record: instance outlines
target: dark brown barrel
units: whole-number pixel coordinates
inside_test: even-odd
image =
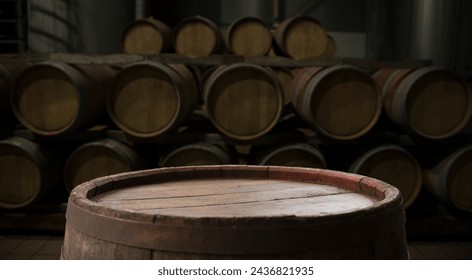
[[[123,52],[129,54],[156,54],[168,51],[172,44],[172,30],[168,25],[161,21],[151,18],[147,19],[142,19],[132,22],[126,29],[123,34],[122,38]]]
[[[251,162],[254,164],[276,166],[308,167],[325,169],[327,166],[323,155],[317,147],[306,143],[292,143],[277,145],[274,147],[265,147],[251,155]]]
[[[404,224],[405,220],[401,196],[397,189],[381,181],[363,176],[327,170],[308,168],[231,165],[218,166],[172,167],[115,175],[87,182],[75,188],[70,195],[66,215],[67,221],[61,259],[408,259]]]
[[[404,206],[408,207],[413,204],[421,190],[422,184],[422,171],[417,161],[407,150],[400,146],[392,144],[378,146],[370,149],[358,157],[349,168],[349,172],[360,174],[384,181],[394,186],[399,189],[404,200]]]
[[[225,37],[224,38],[227,49],[231,52],[237,55],[248,56],[264,56],[269,52],[272,46],[272,35],[269,26],[260,19],[252,17],[243,17],[234,21],[228,28],[225,33]]]
[[[161,161],[160,166],[168,167],[171,166],[186,166],[209,165],[219,165],[235,163],[233,157],[226,148],[219,145],[203,142],[199,143],[193,143],[184,145],[177,148],[173,149],[164,156]]]
[[[332,36],[328,34],[327,37],[327,43],[325,48],[322,54],[321,53],[321,57],[334,57],[336,54],[337,48],[337,44],[335,40]]]
[[[221,66],[208,77],[204,87],[205,109],[210,119],[218,130],[222,133],[234,139],[245,140],[253,139],[262,136],[271,130],[276,124],[281,114],[284,102],[283,99],[283,90],[274,72],[267,68],[260,66],[247,63],[237,63],[227,66]]]
[[[0,141],[0,208],[21,208],[38,201],[46,195],[52,192],[57,185],[60,178],[55,160],[36,143],[21,137],[12,137]]]
[[[324,52],[328,43],[328,38],[325,29],[320,22],[313,18],[304,16],[296,16],[284,20],[279,24],[275,30],[274,35],[277,45],[284,55],[297,59],[321,56]]]
[[[214,22],[207,18],[199,16],[190,17],[183,20],[173,29],[173,45],[176,53],[190,57],[204,57],[219,52],[222,46],[222,36],[218,27]]]
[[[64,181],[66,189],[70,192],[76,186],[82,183],[100,177],[125,172],[138,170],[143,168],[143,160],[133,148],[125,144],[112,139],[102,139],[84,144],[77,148],[68,158],[64,167]]]
[[[291,69],[283,67],[272,67],[271,69],[273,70],[282,86],[283,91],[284,95],[284,104],[286,105],[291,102],[290,101],[290,88],[294,78],[294,74],[292,73]]]
[[[343,140],[351,140],[362,136],[369,132],[377,122],[382,110],[380,93],[380,89],[372,78],[364,72],[353,66],[339,65],[322,68],[306,68],[297,73],[292,84],[291,91],[291,101],[294,108],[300,117],[310,128],[323,135],[334,139]]]
[[[105,107],[105,100],[106,88],[114,74],[114,70],[106,65],[90,64],[81,64],[71,65],[60,62],[51,61],[32,65],[24,70],[15,81],[11,94],[12,109],[20,122],[27,128],[37,134],[47,136],[62,135],[90,125],[106,112]]]
[[[111,118],[116,125],[125,132],[131,135],[144,138],[156,136],[175,128],[191,114],[196,104],[198,96],[198,91],[195,79],[191,72],[184,65],[166,65],[149,61],[135,63],[120,71],[114,78],[107,97],[107,109]]]
[[[25,63],[2,63],[0,66],[0,125],[5,124],[4,120],[8,122],[13,121],[11,117],[13,114],[11,109],[10,100],[10,94],[12,86],[16,78],[24,69],[31,64]]]
[[[469,123],[472,113],[472,93],[466,81],[451,71],[434,67],[425,67],[418,69],[402,69],[394,70],[390,69],[377,71],[373,76],[383,90],[383,105],[390,120],[410,134],[431,139],[444,139],[457,134]]]
[[[467,145],[460,148],[443,158],[435,167],[424,172],[425,185],[429,191],[438,197],[445,204],[464,211],[472,212],[472,199],[471,184],[472,164],[472,145]]]

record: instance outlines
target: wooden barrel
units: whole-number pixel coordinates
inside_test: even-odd
[[[267,68],[260,66],[247,63],[236,63],[234,64],[220,67],[209,76],[204,86],[205,109],[211,121],[220,132],[232,138],[242,140],[254,139],[263,135],[270,131],[276,124],[281,114],[284,102],[283,99],[283,90],[274,72]]]
[[[102,139],[83,144],[72,153],[67,160],[63,171],[65,187],[70,193],[74,187],[82,183],[96,178],[113,174],[138,170],[143,168],[143,160],[134,149],[127,145],[112,139]]]
[[[356,67],[345,65],[336,65],[324,68],[306,68],[298,72],[293,81],[291,88],[291,101],[294,108],[300,117],[310,128],[327,137],[340,140],[351,140],[362,136],[369,132],[377,122],[382,110],[380,92],[379,88],[371,77]]]
[[[425,185],[429,191],[440,199],[445,204],[461,210],[463,211],[472,212],[472,197],[470,176],[472,173],[472,145],[467,145],[460,148],[443,158],[434,168],[425,170],[424,175]]]
[[[313,18],[304,16],[296,16],[283,20],[277,27],[274,33],[274,37],[278,47],[282,52],[285,55],[295,59],[299,59],[313,57],[320,57],[324,52],[328,43],[328,38],[325,29],[320,22]]]
[[[79,64],[71,65],[60,62],[51,61],[32,65],[24,70],[15,81],[11,94],[12,109],[20,122],[27,128],[39,135],[47,136],[62,135],[90,125],[106,112],[105,107],[105,98],[106,88],[115,73],[113,69],[105,65],[91,64]]]
[[[12,86],[16,78],[24,69],[30,65],[29,63],[1,63],[0,66],[0,125],[7,124],[3,121],[14,121],[10,117],[14,116],[11,109],[10,100],[10,94]]]
[[[24,207],[40,200],[46,195],[52,192],[59,182],[60,176],[54,159],[49,153],[44,151],[38,144],[27,139],[15,136],[0,141],[0,208],[7,208],[11,209]]]
[[[252,164],[275,166],[282,166],[303,167],[318,168],[325,169],[327,166],[323,155],[317,147],[306,143],[290,143],[288,144],[282,144],[273,146],[265,147],[256,152],[252,152],[251,159]]]
[[[390,120],[410,134],[430,139],[444,139],[457,134],[469,123],[472,113],[472,94],[470,88],[465,81],[455,73],[447,70],[434,67],[426,67],[418,69],[382,69],[372,75],[382,89],[383,105]]]
[[[260,19],[252,17],[242,17],[232,22],[232,23],[228,28],[225,33],[224,39],[227,49],[231,52],[237,55],[248,56],[264,56],[269,52],[272,46],[272,35],[269,26]]]
[[[226,148],[219,145],[204,142],[195,143],[187,144],[171,150],[163,157],[160,163],[160,166],[168,167],[173,166],[186,166],[209,165],[220,165],[234,163],[233,157]]]
[[[405,220],[401,196],[397,189],[381,181],[363,176],[327,170],[309,168],[227,165],[223,166],[209,166],[162,168],[111,176],[87,182],[75,188],[69,198],[66,216],[67,221],[61,259],[408,259],[404,224]]]
[[[394,186],[399,189],[404,200],[404,206],[407,207],[411,206],[421,191],[422,183],[422,170],[415,158],[406,150],[400,146],[392,144],[387,144],[372,148],[365,152],[356,159],[349,168],[349,172],[360,174],[384,181]]]
[[[284,95],[284,105],[286,105],[290,103],[290,88],[294,78],[294,74],[292,73],[291,69],[283,67],[272,67],[271,69],[274,71],[282,87]]]
[[[328,34],[327,37],[327,43],[325,48],[322,54],[321,53],[321,57],[335,57],[337,49],[337,44],[335,40],[332,36]]]
[[[222,46],[222,36],[217,25],[209,19],[201,16],[193,16],[195,17],[190,17],[183,20],[173,29],[173,45],[176,53],[190,57],[204,57],[219,52]]]
[[[113,80],[107,96],[107,110],[114,123],[125,132],[133,136],[145,138],[159,135],[177,127],[191,114],[196,104],[198,96],[198,91],[195,79],[191,72],[183,65],[166,65],[155,62],[148,61],[135,63],[128,66],[117,74]]]
[[[129,54],[156,54],[168,51],[172,44],[172,30],[168,25],[161,21],[151,18],[147,19],[142,19],[132,22],[125,30],[122,37],[123,52]]]

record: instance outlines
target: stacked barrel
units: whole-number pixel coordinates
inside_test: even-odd
[[[401,190],[406,208],[413,204],[422,189],[430,190],[444,203],[465,211],[472,211],[472,197],[467,176],[472,170],[472,144],[464,131],[470,120],[472,112],[472,94],[469,86],[459,75],[447,70],[426,66],[413,69],[378,69],[372,72],[359,66],[342,64],[324,66],[296,67],[298,60],[335,56],[336,43],[317,20],[307,17],[296,17],[285,20],[273,29],[257,18],[240,18],[224,29],[207,18],[199,16],[186,19],[173,28],[156,19],[134,21],[123,33],[123,53],[143,56],[144,60],[127,64],[71,63],[56,61],[0,64],[0,112],[2,120],[14,115],[16,121],[2,122],[2,138],[0,142],[0,208],[20,208],[39,201],[61,188],[67,193],[80,183],[99,177],[128,171],[167,166],[230,164],[276,165],[334,169],[357,173],[384,180]],[[282,56],[294,62],[293,66],[282,67],[270,65],[244,62],[207,66],[192,64],[192,59],[203,59],[220,53],[247,57]],[[181,63],[162,63],[158,54],[173,52],[184,58]],[[457,148],[450,152],[439,153],[437,149],[444,146]],[[17,133],[24,130],[32,134]]]

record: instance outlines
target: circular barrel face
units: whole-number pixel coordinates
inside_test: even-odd
[[[178,25],[174,31],[174,45],[175,51],[179,54],[190,57],[205,57],[217,51],[221,42],[221,36],[218,30],[214,24],[208,20],[201,18],[192,18],[183,21]]]
[[[314,147],[310,145],[303,143],[299,143],[295,144],[284,145],[279,147],[273,148],[267,152],[266,150],[258,161],[259,164],[273,166],[286,166],[301,167],[322,168],[326,168],[326,163],[324,158],[320,151]]]
[[[28,128],[34,131],[43,134],[52,134],[67,129],[70,124],[73,123],[79,113],[80,101],[80,82],[74,81],[72,75],[79,77],[80,73],[77,73],[75,69],[65,66],[68,72],[60,68],[48,65],[36,65],[22,73],[22,74],[15,83],[16,85],[12,97],[12,102],[14,111],[20,121]]]
[[[232,65],[220,69],[213,73],[207,82],[205,93],[206,108],[210,118],[217,128],[223,133],[231,137],[239,139],[251,139],[256,138],[266,133],[275,126],[280,116],[283,104],[283,95],[281,87],[275,75],[264,68],[252,65]]]
[[[214,165],[229,164],[231,161],[231,157],[227,152],[220,148],[214,145],[207,143],[200,143],[196,144],[191,144],[183,146],[171,151],[167,156],[165,156],[161,164],[163,166],[187,166],[210,165]]]
[[[250,18],[245,18],[235,22],[230,26],[227,37],[229,48],[234,54],[248,56],[262,56],[268,53],[272,45],[272,35],[267,25],[259,20]]]
[[[132,24],[126,31],[123,37],[123,49],[125,53],[132,54],[157,54],[162,52],[170,42],[165,42],[166,38],[163,32],[170,32],[167,27],[163,27],[167,30],[163,30],[159,28],[159,25],[155,24],[151,21],[147,20],[140,20]]]

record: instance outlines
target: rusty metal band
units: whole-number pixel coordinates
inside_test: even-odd
[[[340,247],[378,240],[399,232],[404,232],[405,218],[403,208],[399,206],[386,212],[378,213],[350,220],[340,220],[322,223],[317,223],[312,220],[306,224],[271,226],[240,226],[236,227],[188,225],[156,224],[120,219],[100,215],[84,210],[69,202],[66,215],[67,223],[81,233],[105,241],[134,247],[164,251],[213,254],[262,254],[300,252],[305,252],[319,249]]]

